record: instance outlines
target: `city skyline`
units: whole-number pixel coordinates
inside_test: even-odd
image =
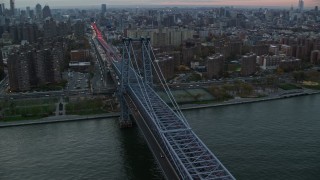
[[[61,0],[47,0],[44,2],[40,2],[37,0],[19,0],[14,2],[17,8],[23,8],[27,6],[34,6],[38,3],[44,5],[48,5],[52,7],[70,7],[75,6],[73,7],[86,6],[98,6],[102,4],[107,4],[107,6],[237,6],[260,7],[291,7],[292,4],[294,8],[298,8],[298,2],[300,1],[294,0],[286,0],[280,1],[276,0],[272,0],[265,2],[258,1],[254,0],[197,0],[199,1],[191,0],[175,0],[171,1],[167,0],[161,2],[154,0],[107,0],[109,1],[103,0],[93,0],[89,2],[82,0],[71,0],[67,1]],[[320,0],[304,0],[304,6],[307,8],[311,8],[320,4]],[[8,5],[5,7],[9,7],[9,0],[2,0],[1,2]]]

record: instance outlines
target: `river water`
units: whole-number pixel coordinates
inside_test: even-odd
[[[184,112],[190,124],[196,133],[231,172],[238,179],[263,179],[320,180],[320,95],[314,95],[257,103],[219,107],[196,110],[189,110]],[[35,125],[5,128],[0,128],[0,179],[16,180],[25,179],[39,180],[48,179],[134,179],[140,180],[145,179],[164,179],[138,128],[119,130],[116,119],[105,119],[88,121]]]

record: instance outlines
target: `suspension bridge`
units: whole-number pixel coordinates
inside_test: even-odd
[[[97,50],[100,50],[99,56],[100,60],[107,61],[111,73],[114,80],[118,85],[117,93],[120,103],[121,110],[120,123],[121,128],[133,126],[130,118],[130,114],[134,117],[135,121],[145,138],[150,149],[167,179],[206,179],[229,180],[235,179],[232,175],[192,130],[185,117],[179,108],[165,80],[152,49],[149,38],[132,39],[128,38],[123,40],[122,47],[122,56],[120,56],[118,50],[106,43],[95,23],[92,24],[95,35],[93,40]],[[153,81],[157,77],[162,88],[169,98],[172,108],[167,105],[155,91]]]

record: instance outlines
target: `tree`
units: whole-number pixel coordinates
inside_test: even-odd
[[[305,73],[302,71],[295,71],[294,73],[293,71],[293,76],[296,82],[299,82],[304,80],[305,78]]]
[[[208,88],[209,92],[217,99],[215,100],[221,101],[226,100],[232,98],[232,96],[227,93],[225,89],[221,88],[218,86],[212,86]]]
[[[284,71],[282,68],[278,67],[276,71],[277,75],[281,75],[285,72]]]

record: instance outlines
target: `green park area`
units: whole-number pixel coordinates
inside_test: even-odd
[[[103,100],[104,99],[85,99],[83,100],[77,100],[70,102],[66,104],[66,114],[69,115],[88,115],[95,114],[108,113],[105,106],[106,106]]]
[[[305,88],[317,90],[320,90],[320,72],[315,70],[311,70],[306,72],[302,71],[297,71],[293,73],[293,76],[297,83],[299,83]]]
[[[198,103],[206,103],[211,102],[215,100],[214,96],[213,96],[205,89],[199,88],[197,89],[186,89],[176,90],[172,90],[172,94],[177,102],[177,103],[181,104],[194,103],[200,104]],[[171,104],[170,101],[169,97],[163,92],[161,91],[158,92],[159,95],[166,103]]]
[[[1,100],[0,103],[0,114],[1,116],[0,121],[9,121],[22,120],[37,119],[53,115],[55,111],[56,108],[55,103],[59,102],[57,98],[43,98],[41,99],[31,99],[17,100],[9,99]]]
[[[248,98],[258,98],[266,96],[263,91],[257,91],[264,87],[240,81],[237,81],[233,83],[228,83],[221,85],[213,85],[209,87],[205,88],[188,88],[182,89],[172,90],[172,94],[176,100],[178,104],[204,104],[227,101],[235,97]],[[158,94],[166,103],[170,104],[170,101],[167,95],[163,92],[159,90]],[[282,88],[299,88],[293,85],[284,84]],[[265,89],[270,88],[269,86],[264,86]]]
[[[301,89],[301,87],[295,85],[290,83],[283,83],[278,85],[280,89],[287,90]]]
[[[67,82],[68,81],[64,80],[59,83],[48,84],[39,86],[32,89],[32,90],[37,91],[55,91],[64,90],[62,89],[66,86]]]

